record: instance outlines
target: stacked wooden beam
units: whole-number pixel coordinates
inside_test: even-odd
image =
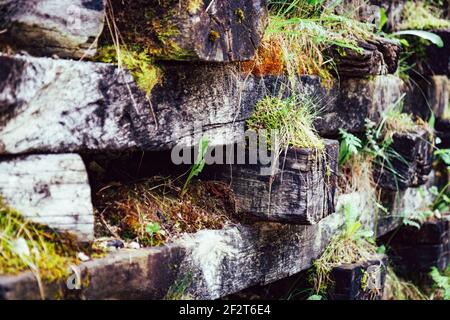
[[[450,256],[449,233],[449,220],[445,217],[444,219],[425,222],[419,229],[413,226],[404,226],[384,236],[384,240],[388,241],[394,263],[402,274],[411,275],[420,272],[428,273],[432,267],[436,267],[443,271],[448,266]]]
[[[267,24],[267,11],[264,0],[240,1],[168,1],[159,7],[160,1],[114,1],[109,13],[127,40],[135,42],[153,53],[156,59],[163,60],[164,76],[150,96],[140,90],[130,72],[111,64],[74,60],[95,56],[99,37],[106,44],[112,41],[108,29],[101,35],[107,13],[104,1],[30,1],[9,0],[0,4],[0,44],[7,52],[23,50],[17,54],[0,53],[0,193],[8,203],[30,219],[60,230],[73,232],[83,241],[94,239],[94,216],[88,171],[81,157],[133,152],[166,152],[176,147],[193,148],[203,135],[208,137],[210,148],[244,142],[246,123],[258,101],[267,96],[291,96],[287,77],[244,75],[234,62],[251,59],[255,54]],[[336,183],[339,128],[358,134],[364,133],[366,118],[378,123],[383,113],[400,98],[405,90],[403,81],[392,75],[397,67],[399,49],[396,43],[373,39],[362,56],[349,56],[341,61],[340,71],[346,78],[326,86],[316,76],[298,76],[296,93],[316,98],[321,111],[315,125],[319,135],[336,140],[325,140],[325,151],[290,148],[269,176],[261,174],[264,165],[231,165],[215,166],[210,169],[218,179],[230,181],[237,199],[237,212],[256,221],[253,225],[230,226],[218,231],[204,230],[161,248],[121,252],[103,259],[84,263],[80,268],[83,279],[90,279],[90,285],[79,291],[68,291],[65,280],[45,285],[50,299],[62,293],[93,299],[130,298],[161,298],[188,273],[192,276],[185,293],[198,300],[219,298],[257,284],[266,284],[306,269],[322,252],[332,237],[342,226],[343,215],[334,214],[339,200]],[[393,189],[392,177],[380,174],[381,186],[390,190],[407,189],[424,183],[431,167],[429,136],[422,132],[394,136],[399,153],[404,149],[403,141],[412,141],[415,147],[404,152],[409,165],[393,164],[407,177],[400,188]],[[17,277],[0,276],[0,299],[39,298],[37,285],[31,274],[23,274]],[[380,234],[386,233],[399,223],[395,221],[385,223]],[[371,215],[365,223],[369,228],[376,229],[375,215]],[[434,104],[441,105],[440,97]]]

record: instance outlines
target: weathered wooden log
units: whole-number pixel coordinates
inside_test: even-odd
[[[371,79],[345,79],[328,93],[322,89],[322,91],[316,89],[313,93],[317,100],[322,102],[320,105],[322,110],[319,114],[318,118],[315,122],[315,126],[320,135],[331,137],[338,135],[339,129],[343,129],[353,133],[361,133],[365,132],[365,128],[366,118],[378,124],[380,122],[382,113],[401,98],[405,88],[403,81],[399,78],[394,76],[389,75],[387,76],[378,76]],[[323,99],[326,95],[329,99]]]
[[[229,182],[236,198],[236,210],[239,214],[252,216],[258,220],[297,224],[316,224],[322,219],[335,211],[335,204],[337,161],[339,146],[337,141],[325,140],[326,147],[323,152],[312,149],[306,149],[290,148],[286,153],[281,155],[277,163],[261,164],[259,157],[258,164],[239,164],[216,166],[212,168],[215,179]]]
[[[405,96],[403,108],[403,112],[412,114],[426,121],[431,118],[432,114],[439,119],[443,117],[446,110],[449,106],[449,102],[450,96],[449,92],[450,88],[450,83],[447,76],[441,76],[438,75],[420,79],[415,79],[413,83],[405,84]]]
[[[437,245],[420,245],[408,246],[410,245],[392,247],[389,254],[392,258],[393,264],[395,265],[398,272],[403,275],[411,275],[416,276],[416,273],[428,273],[432,267],[436,267],[440,270],[445,270],[449,263],[449,252],[448,245],[439,244]]]
[[[386,24],[388,29],[392,31],[392,30],[396,31],[398,30],[398,26],[401,22],[403,18],[403,14],[405,3],[405,1],[401,0],[396,0],[392,1],[388,0],[370,0],[369,2],[374,5],[377,5],[385,10],[387,19]]]
[[[386,275],[387,259],[383,256],[377,256],[366,262],[351,264],[345,264],[334,268],[331,272],[331,278],[334,283],[333,287],[329,294],[330,299],[335,300],[379,300],[383,297],[385,279]]]
[[[390,254],[394,263],[399,271],[404,274],[411,274],[415,272],[429,272],[430,268],[435,266],[442,270],[446,268],[449,262],[450,254],[450,221],[448,216],[438,220],[428,221],[422,224],[420,229],[410,226],[402,226],[384,235],[380,239],[381,243],[388,243],[390,250]]]
[[[405,96],[403,102],[403,107],[402,112],[410,114],[420,118],[427,122],[430,119],[432,112],[429,104],[427,100],[428,98],[427,92],[429,91],[429,83],[426,79],[425,82],[422,78],[422,80],[417,80],[413,83],[409,82],[405,83]]]
[[[448,76],[433,76],[428,80],[430,83],[428,89],[428,100],[429,106],[431,110],[437,118],[442,118],[447,110],[450,110],[450,103],[449,105],[450,97],[450,82]]]
[[[245,61],[251,59],[255,54],[268,23],[268,12],[264,0],[238,1],[217,0],[213,1],[199,0],[172,0],[163,2],[156,0],[126,0],[124,1],[112,1],[113,18],[125,42],[129,45],[139,45],[158,58],[165,60],[178,60],[220,62]]]
[[[380,190],[380,202],[387,211],[387,213],[381,212],[378,216],[376,228],[376,233],[379,238],[394,228],[399,227],[403,224],[403,219],[410,214],[422,211],[426,208],[434,201],[435,197],[428,189],[423,187],[409,188],[403,191],[398,191]]]
[[[56,55],[66,58],[72,58],[91,57],[95,55],[97,46],[97,40],[103,29],[105,14],[104,0],[94,0],[90,1],[76,0],[63,1],[57,0],[5,0],[0,2],[0,30],[5,31],[0,33],[0,46],[8,45],[15,49],[25,50],[31,54],[41,56],[49,56]]]
[[[169,150],[176,145],[192,146],[197,144],[203,134],[209,138],[210,145],[221,145],[235,141],[243,136],[244,124],[242,108],[240,104],[239,85],[232,66],[166,66],[166,74],[163,84],[156,87],[150,100],[138,88],[129,72],[108,64],[16,56],[0,56],[0,153],[7,154],[54,152],[71,152],[149,150]]]
[[[192,146],[198,143],[201,133],[208,137],[210,146],[227,144],[242,141],[246,120],[251,114],[257,102],[267,95],[277,96],[286,91],[286,78],[270,77],[261,78],[240,74],[234,65],[194,65],[166,64],[163,83],[155,87],[149,102],[144,93],[139,90],[129,72],[107,64],[15,56],[0,56],[0,154],[122,151],[138,150],[151,151],[169,150],[176,145]],[[380,76],[373,79],[351,79],[335,85],[330,89],[324,86],[317,77],[299,77],[298,88],[300,94],[311,96],[322,111],[316,122],[316,127],[320,134],[326,136],[336,136],[340,127],[352,132],[364,132],[364,122],[366,117],[379,122],[380,113],[401,96],[403,83],[400,79],[392,76]]]
[[[366,77],[381,75],[392,74],[396,72],[398,65],[398,61],[400,56],[401,46],[396,42],[382,38],[375,38],[365,41],[359,41],[358,46],[363,50],[360,52],[348,49],[344,50],[344,54],[334,51],[333,55],[335,58],[338,76],[345,78]]]
[[[374,169],[374,179],[379,187],[391,191],[401,190],[422,185],[426,182],[429,174],[432,168],[433,150],[434,140],[431,133],[427,130],[420,129],[416,132],[396,133],[393,136],[393,142],[390,147],[393,151],[389,161],[385,161],[376,165]]]
[[[373,24],[374,28],[379,25],[380,17],[380,7],[376,5],[371,5],[366,2],[368,1],[360,0],[345,0],[341,1],[338,5],[332,0],[327,0],[326,6],[335,8],[335,13],[339,15],[346,16],[350,15],[359,21],[366,23]]]
[[[426,47],[426,57],[425,61],[421,62],[418,67],[420,71],[424,74],[429,75],[445,75],[450,76],[450,29],[445,30],[433,30],[432,32],[440,36],[444,43],[444,47],[440,48],[432,44]]]
[[[278,224],[258,224],[251,226],[230,226],[223,230],[209,231],[205,230],[191,236],[186,236],[174,244],[152,249],[132,250],[124,250],[102,259],[85,263],[80,266],[82,290],[67,292],[66,280],[46,285],[46,297],[50,299],[61,298],[61,293],[86,299],[163,299],[170,290],[179,290],[177,283],[184,283],[181,294],[187,298],[198,299],[216,299],[257,284],[266,284],[299,272],[310,267],[312,259],[317,258],[341,224],[342,217],[332,215],[316,226],[285,226]],[[0,276],[0,299],[40,299],[37,283],[33,275],[29,273],[18,276]]]
[[[320,256],[332,237],[344,224],[344,215],[337,213],[327,217],[317,224],[310,226],[302,226],[261,223],[246,225],[229,226],[222,230],[209,231],[205,230],[193,235],[187,235],[173,244],[158,248],[120,251],[105,258],[84,263],[80,266],[82,290],[67,290],[66,279],[57,282],[45,284],[47,299],[55,299],[65,297],[89,299],[162,299],[170,291],[177,291],[186,298],[201,299],[217,299],[256,285],[265,285],[296,274],[311,267],[312,261]],[[40,299],[39,290],[35,277],[29,272],[18,276],[0,276],[0,299]],[[398,225],[383,230],[387,233]],[[370,224],[376,218],[372,214]]]
[[[0,195],[4,198],[5,202],[24,216],[32,221],[50,226],[59,230],[73,232],[81,241],[93,240],[94,230],[94,216],[91,198],[91,192],[85,167],[81,158],[77,155],[66,154],[64,155],[39,155],[13,158],[0,160]]]
[[[419,229],[412,226],[402,226],[398,229],[384,236],[382,239],[389,240],[389,244],[394,246],[399,245],[423,245],[446,244],[450,241],[449,237],[450,235],[450,218],[444,218],[439,220],[429,221],[422,224]]]

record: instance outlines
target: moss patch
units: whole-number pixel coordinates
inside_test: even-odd
[[[149,96],[150,96],[154,86],[161,82],[162,74],[162,70],[154,64],[152,58],[146,53],[142,51],[140,52],[126,49],[125,47],[118,48],[112,45],[110,46],[106,46],[100,49],[96,60],[106,63],[114,63],[120,66],[125,66],[132,74],[139,88]]]
[[[442,18],[443,14],[442,10],[423,1],[407,1],[405,4],[404,10],[402,14],[403,19],[401,23],[398,27],[401,30],[408,29],[423,30],[444,29],[450,27],[450,21]]]
[[[231,191],[227,185],[217,182],[207,182],[195,181],[190,183],[186,194],[181,198],[182,181],[160,177],[156,177],[151,179],[129,185],[123,184],[114,184],[101,189],[96,195],[96,205],[106,223],[110,225],[106,228],[102,225],[97,228],[97,235],[111,235],[109,230],[114,229],[123,240],[138,241],[141,245],[148,246],[160,245],[183,233],[194,233],[202,229],[221,229],[227,223],[231,221],[234,213],[234,199]]]
[[[204,0],[198,0],[181,1],[175,0],[163,1],[155,0],[150,2],[145,0],[126,0],[111,2],[112,7],[108,12],[108,19],[111,25],[115,26],[113,34],[119,33],[121,42],[128,46],[138,46],[146,53],[155,58],[167,60],[185,60],[193,54],[178,45],[177,39],[183,36],[183,32],[189,32],[180,27],[180,21],[187,19],[189,15],[196,14],[204,5]],[[112,43],[111,39],[106,42]]]
[[[35,275],[43,280],[52,281],[67,276],[69,271],[69,265],[78,263],[76,256],[77,252],[75,242],[67,236],[63,236],[55,232],[44,226],[30,222],[25,219],[16,211],[8,206],[4,201],[0,199],[0,274],[17,274],[21,272],[31,270]]]

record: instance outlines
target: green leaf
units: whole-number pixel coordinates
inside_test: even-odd
[[[399,31],[392,34],[395,36],[405,36],[403,35],[416,36],[425,39],[431,42],[440,48],[444,47],[444,43],[441,37],[438,35],[434,33],[426,31],[420,30],[402,30],[404,31]]]
[[[208,149],[208,147],[209,143],[208,138],[204,137],[203,136],[199,143],[198,152],[198,153],[195,164],[192,167],[184,185],[182,189],[181,196],[184,196],[187,191],[187,188],[190,182],[194,177],[199,175],[203,170],[206,163],[205,159],[204,158]]]
[[[448,166],[450,166],[450,149],[440,149],[436,151],[435,150],[434,154],[437,158],[443,162]]]
[[[157,233],[161,232],[161,227],[159,223],[148,223],[146,227],[146,231],[151,235],[157,234]]]
[[[387,16],[386,11],[385,9],[381,7],[380,10],[380,20],[378,28],[378,30],[380,33],[385,25],[386,25],[387,21]]]
[[[382,246],[378,247],[377,252],[379,254],[385,254],[386,252],[386,247],[384,245],[380,245]]]
[[[434,111],[433,113],[432,111],[430,119],[428,121],[428,126],[433,129],[435,128],[436,118]]]
[[[359,138],[348,132],[342,129],[338,129],[342,139],[339,154],[339,163],[342,165],[346,163],[352,156],[358,154],[358,153],[362,148],[362,142]]]
[[[444,290],[444,300],[449,300],[450,298],[450,278],[446,276],[440,274],[439,270],[435,267],[432,267],[430,274],[435,286],[439,288]]]

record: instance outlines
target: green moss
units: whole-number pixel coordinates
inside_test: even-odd
[[[201,9],[204,4],[202,0],[180,1],[178,0],[158,1],[157,5],[149,6],[148,1],[142,0],[124,0],[122,1],[111,2],[113,15],[110,11],[107,17],[110,25],[114,25],[114,29],[109,32],[120,39],[120,47],[124,46],[130,50],[138,45],[142,49],[138,52],[145,52],[152,58],[166,60],[188,60],[186,59],[194,54],[185,49],[180,47],[178,39],[183,37],[184,30],[179,29],[183,19],[188,19],[190,14],[195,14]],[[109,38],[106,42],[110,44],[114,42],[117,46],[117,39],[113,39]],[[121,33],[119,37],[117,33]]]
[[[300,99],[291,97],[286,99],[281,99],[273,97],[267,97],[257,103],[255,112],[247,122],[249,129],[257,131],[263,129],[267,130],[266,137],[269,146],[273,138],[271,130],[278,130],[281,149],[290,146],[301,148],[312,148],[320,150],[324,150],[324,144],[322,140],[318,135],[313,128],[313,122],[315,118],[315,108],[314,104],[310,99],[304,98]]]
[[[148,51],[150,55],[163,59],[178,60],[184,60],[193,55],[189,51],[182,49],[177,43],[177,39],[181,34],[179,27],[170,18],[172,17],[168,14],[159,19],[154,17],[153,18],[149,17],[148,20],[152,27],[152,31],[155,35],[158,41],[152,42],[149,37],[143,44]]]
[[[245,20],[245,14],[243,10],[239,8],[235,10],[235,14],[240,24],[242,24]]]
[[[450,21],[442,18],[442,12],[438,8],[431,5],[423,1],[407,1],[405,5],[403,13],[403,22],[399,25],[399,29],[431,30],[436,29],[450,28]]]
[[[161,81],[162,73],[161,69],[155,65],[154,66],[153,60],[145,51],[137,52],[139,51],[128,50],[124,47],[118,49],[113,46],[107,46],[100,49],[97,59],[99,61],[107,63],[115,63],[121,65],[123,65],[129,69],[133,76],[139,88],[146,93],[149,97],[151,93],[155,85],[156,85]]]
[[[212,42],[216,42],[219,38],[220,40],[220,33],[214,30],[211,30],[209,34],[209,40]]]
[[[66,241],[59,235],[45,227],[25,220],[18,212],[11,208],[0,198],[0,274],[17,274],[21,272],[31,270],[39,280],[53,281],[60,278],[63,278],[69,275],[69,265],[77,263],[76,252],[72,251]]]
[[[363,272],[360,285],[361,285],[361,289],[362,291],[366,291],[368,288],[368,283],[369,275],[367,271],[363,270]]]

